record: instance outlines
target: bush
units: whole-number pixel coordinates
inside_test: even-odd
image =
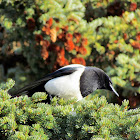
[[[12,140],[18,139],[18,140],[22,139],[26,140],[39,139],[43,140],[52,139],[52,140],[57,139],[70,139],[74,140],[95,139],[117,139],[121,140],[128,139],[136,139],[136,140],[140,139],[140,108],[134,109],[129,109],[129,101],[124,100],[121,106],[117,105],[109,104],[104,96],[100,97],[94,96],[89,100],[85,98],[79,102],[75,102],[74,100],[65,101],[65,100],[54,97],[52,100],[51,104],[47,104],[40,102],[46,98],[45,93],[36,93],[31,97],[23,96],[17,97],[10,99],[10,95],[8,94],[8,90],[14,85],[14,81],[10,79],[7,83],[0,86],[0,138],[4,140],[5,139],[14,139]]]

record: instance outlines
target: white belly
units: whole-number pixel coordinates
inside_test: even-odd
[[[71,98],[76,98],[77,100],[81,100],[83,98],[80,91],[80,77],[84,70],[85,69],[81,68],[79,70],[69,75],[58,77],[48,81],[45,85],[45,89],[49,94],[58,96],[59,97],[67,99],[67,100]]]

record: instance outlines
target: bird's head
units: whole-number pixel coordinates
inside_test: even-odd
[[[113,92],[119,97],[119,95],[114,88],[112,84],[112,82],[108,75],[102,70],[98,68],[94,68],[96,69],[94,70],[98,76],[99,78],[100,83],[99,81],[99,87],[97,88],[101,89],[105,89],[109,90]]]
[[[103,86],[104,85],[102,88],[102,89],[106,89],[112,91],[119,97],[119,95],[114,88],[112,84],[112,82],[109,77],[105,74],[104,79],[103,83],[104,82]]]

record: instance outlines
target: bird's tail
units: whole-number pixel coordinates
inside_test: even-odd
[[[51,79],[52,79],[51,74],[49,77],[49,75],[46,77],[41,79],[30,84],[23,87],[24,88],[18,89],[19,90],[12,92],[14,93],[8,93],[13,97],[24,95],[28,95],[30,97],[36,92],[46,92],[44,86],[47,81]]]

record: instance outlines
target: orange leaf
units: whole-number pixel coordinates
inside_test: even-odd
[[[50,33],[50,27],[46,26],[43,26],[42,31],[45,32],[48,36]]]
[[[50,30],[50,35],[52,42],[56,42],[57,37],[57,33],[55,28],[54,28]]]
[[[138,42],[140,39],[140,31],[138,34],[137,32],[136,39]]]
[[[75,46],[72,40],[68,40],[65,44],[67,52],[68,51],[72,51],[73,50]]]
[[[133,48],[138,49],[140,50],[140,43],[137,41],[135,41],[131,44]]]
[[[72,64],[79,64],[86,65],[86,63],[84,59],[80,57],[78,58],[74,58],[71,60]]]
[[[82,46],[83,47],[79,47],[78,53],[83,54],[81,55],[86,55],[87,53],[87,49]]]
[[[137,4],[135,3],[131,3],[130,7],[130,11],[135,11],[137,7]]]
[[[48,57],[49,56],[49,52],[47,50],[45,46],[42,46],[41,55],[44,60],[46,60]]]
[[[51,18],[45,23],[47,24],[51,27],[53,23],[53,18]]]
[[[85,46],[89,43],[88,42],[87,38],[82,38],[82,45]]]
[[[50,44],[50,42],[46,40],[42,40],[41,42],[40,40],[40,45],[44,47],[44,48],[48,48]]]

